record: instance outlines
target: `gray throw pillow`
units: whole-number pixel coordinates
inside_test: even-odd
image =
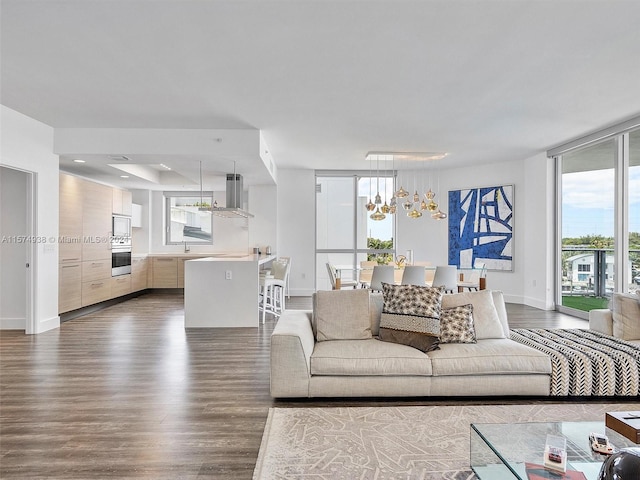
[[[436,288],[412,285],[394,285],[383,283],[383,308],[380,323],[379,336],[380,340],[408,345],[425,352],[438,348],[438,338],[440,331],[439,321],[443,291],[442,287]]]
[[[440,318],[440,343],[444,344],[451,343],[477,343],[473,320],[473,305],[469,304],[442,310]]]
[[[369,291],[364,289],[349,290],[317,291],[315,299],[315,309],[314,314],[317,327],[317,341],[338,340],[356,340],[372,338],[369,308]]]

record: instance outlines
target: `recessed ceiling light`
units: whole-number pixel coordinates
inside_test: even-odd
[[[160,166],[168,170],[171,170],[171,168],[163,164],[160,164]]]
[[[124,178],[129,178],[129,175],[122,175],[119,177]]]
[[[85,163],[85,160],[79,159],[74,159],[73,162],[78,163]]]

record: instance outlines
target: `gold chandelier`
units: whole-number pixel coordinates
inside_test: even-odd
[[[393,193],[388,206],[386,200],[386,179],[385,183],[385,204],[381,207],[375,207],[383,202],[379,196],[379,163],[377,172],[378,192],[375,204],[370,200],[366,207],[368,211],[377,210],[369,217],[375,220],[381,220],[385,218],[385,214],[395,214],[399,204],[405,210],[408,217],[414,219],[421,218],[424,211],[428,211],[432,219],[441,220],[447,218],[447,214],[441,210],[436,200],[436,194],[431,187],[431,176],[429,176],[429,187],[422,199],[416,187],[412,196],[399,180],[400,188]],[[445,157],[447,153],[419,152],[369,152],[366,157],[369,161],[371,170],[371,162],[375,159],[378,163],[380,160],[393,162],[393,171],[395,174],[395,161],[403,162],[407,165],[418,162],[425,164],[429,161],[439,160]],[[417,171],[413,179],[415,187]],[[398,180],[402,179],[398,174]],[[439,181],[437,190],[439,190]]]

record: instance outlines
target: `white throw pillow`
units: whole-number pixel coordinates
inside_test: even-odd
[[[506,338],[504,330],[496,309],[491,290],[482,290],[475,292],[468,292],[452,294],[444,294],[442,300],[442,309],[449,309],[455,307],[469,304],[473,305],[473,317],[476,339]]]
[[[364,289],[321,291],[316,292],[314,315],[317,327],[317,341],[340,340],[356,340],[372,338],[369,307],[369,291]]]
[[[613,335],[624,340],[640,340],[640,302],[637,295],[618,293],[614,293],[611,299],[610,306],[612,311],[613,323]]]

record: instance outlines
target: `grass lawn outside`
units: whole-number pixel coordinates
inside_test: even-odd
[[[585,311],[589,311],[593,309],[597,309],[608,308],[609,304],[609,298],[604,297],[586,296],[568,296],[563,295],[562,300],[562,305],[567,307]]]

